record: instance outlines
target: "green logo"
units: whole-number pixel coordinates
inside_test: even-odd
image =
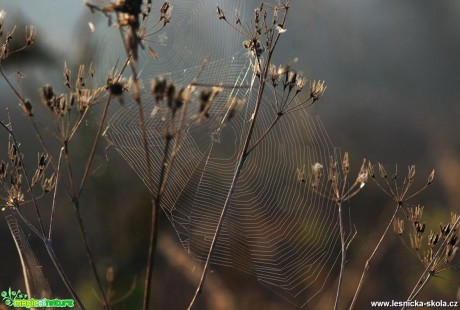
[[[27,299],[28,295],[21,292],[21,290],[14,291],[9,288],[8,291],[2,291],[1,293],[2,301],[8,306],[13,306],[16,299],[17,300],[23,300]]]
[[[21,290],[14,291],[10,288],[6,291],[2,291],[1,294],[2,300],[7,306],[19,308],[24,308],[31,309],[29,308],[50,307],[74,307],[74,299],[50,299],[44,298],[40,299],[28,298],[27,294],[21,292]]]

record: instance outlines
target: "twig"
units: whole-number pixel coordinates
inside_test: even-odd
[[[345,266],[346,258],[345,239],[343,225],[343,216],[342,203],[341,201],[337,201],[337,202],[339,221],[340,236],[341,242],[341,261],[340,270],[336,295],[334,306],[334,310],[335,310],[339,307],[338,306],[343,278],[343,274]]]
[[[48,235],[48,239],[52,240],[52,226],[54,217],[56,200],[57,193],[59,182],[59,178],[60,170],[62,159],[62,155],[65,149],[61,148],[59,157],[57,169],[56,174],[56,182],[54,186],[55,187],[54,190],[50,218],[49,230]]]
[[[364,281],[365,276],[370,266],[370,263],[380,246],[395,218],[397,213],[401,207],[401,204],[398,203],[396,208],[392,216],[380,238],[376,246],[371,254],[367,260],[363,269],[361,277],[356,290],[352,301],[349,308],[350,310],[354,307],[357,300],[357,298],[362,288]]]

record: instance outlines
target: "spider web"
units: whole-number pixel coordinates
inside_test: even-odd
[[[213,264],[236,268],[253,275],[264,285],[299,306],[303,306],[323,289],[340,255],[340,241],[336,208],[332,202],[310,189],[308,176],[304,183],[297,180],[296,170],[303,167],[309,170],[316,161],[327,165],[331,157],[340,160],[340,151],[333,146],[320,120],[302,111],[284,116],[247,158],[236,185],[212,259]],[[194,118],[199,108],[197,94],[193,94],[175,163],[163,196],[162,205],[184,248],[196,261],[205,261],[239,158],[255,106],[258,84],[252,73],[251,59],[242,49],[243,38],[218,19],[215,12],[215,4],[206,0],[194,1],[175,1],[171,24],[151,40],[158,42],[155,48],[161,58],[155,61],[147,51],[139,56],[140,77],[148,84],[149,79],[159,75],[165,76],[179,86],[185,86],[192,82],[199,73],[204,57],[210,59],[199,79],[200,83],[221,83],[235,86],[223,90],[214,103],[208,119],[198,123]],[[113,113],[106,135],[109,141],[148,186],[147,171],[137,108],[133,103],[127,103]],[[152,113],[146,124],[153,167],[157,182],[160,169],[164,140],[164,124],[161,113]],[[252,141],[257,141],[275,118],[273,89],[268,88],[265,92],[257,120]],[[123,59],[123,50],[118,33],[115,29],[113,34],[105,34],[100,40],[98,59],[111,65],[118,59]],[[237,10],[242,19],[251,20],[251,16],[244,16],[244,12],[252,13],[256,1],[226,1],[221,7],[230,15]],[[224,122],[228,109],[226,104],[231,96],[246,100],[245,106],[228,124]],[[154,104],[146,89],[142,104],[146,112],[154,111]],[[328,192],[327,184],[319,184],[318,192]],[[149,191],[156,192],[157,184]]]

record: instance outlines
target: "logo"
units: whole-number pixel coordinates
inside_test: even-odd
[[[10,288],[6,291],[2,291],[1,294],[2,300],[5,304],[7,306],[18,308],[28,308],[26,309],[43,307],[68,308],[74,308],[74,299],[50,299],[44,298],[40,299],[28,298],[29,296],[19,290],[15,291]]]

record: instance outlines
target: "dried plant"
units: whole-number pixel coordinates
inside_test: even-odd
[[[408,202],[424,191],[434,180],[435,171],[433,170],[428,177],[424,186],[414,191],[412,190],[412,186],[415,180],[415,174],[416,170],[414,165],[409,166],[408,169],[407,174],[401,179],[398,174],[398,169],[396,165],[395,171],[390,177],[388,174],[384,166],[380,163],[378,163],[378,173],[377,168],[373,164],[369,162],[367,170],[370,177],[382,192],[383,192],[397,204],[393,214],[379,240],[364,266],[363,271],[351,304],[350,309],[354,308],[358,296],[362,288],[366,274],[370,267],[370,264],[377,251],[380,247],[391,225],[393,225],[394,230],[401,235],[404,227],[402,222],[396,219],[397,213],[405,206],[411,206]],[[413,218],[421,216],[422,209],[418,208],[412,216]],[[424,224],[416,224],[419,225],[419,229],[424,229]],[[418,242],[420,241],[417,236],[413,242]]]
[[[312,166],[311,179],[311,186],[316,193],[330,200],[335,202],[338,212],[341,246],[341,261],[339,277],[335,300],[334,309],[338,309],[342,282],[346,259],[346,254],[347,242],[345,238],[345,233],[343,225],[343,203],[348,201],[359,193],[367,183],[368,179],[368,169],[366,163],[366,159],[364,159],[360,169],[356,177],[352,183],[349,179],[350,169],[350,161],[348,152],[345,152],[340,167],[337,159],[331,158],[329,163],[326,169],[321,163],[316,163]],[[324,183],[324,176],[327,176],[327,184],[324,188],[320,185]],[[303,173],[299,176],[299,180],[304,180]],[[324,174],[323,170],[327,171]]]
[[[149,309],[151,302],[154,260],[158,235],[158,219],[167,186],[172,186],[175,164],[188,126],[206,124],[225,89],[249,88],[247,85],[227,85],[223,83],[201,83],[200,76],[209,64],[206,57],[192,82],[183,86],[168,77],[159,76],[150,80],[150,93],[145,91],[140,79],[141,66],[138,66],[142,50],[146,49],[154,61],[161,57],[154,46],[153,37],[174,21],[173,6],[166,0],[156,10],[150,0],[119,0],[98,5],[85,1],[86,6],[92,11],[101,13],[118,28],[126,56],[120,68],[116,63],[102,85],[97,85],[94,66],[80,65],[75,75],[64,63],[62,86],[46,84],[39,89],[40,101],[51,117],[53,126],[43,126],[36,119],[36,103],[24,96],[20,86],[21,73],[17,73],[19,87],[14,84],[1,65],[12,55],[24,51],[36,42],[36,26],[26,26],[22,47],[11,50],[16,28],[6,30],[3,26],[6,12],[0,11],[0,74],[16,97],[23,114],[30,122],[41,149],[37,154],[36,167],[31,170],[25,165],[24,156],[8,113],[6,122],[0,121],[0,125],[8,136],[8,160],[0,162],[0,197],[3,211],[21,220],[43,243],[50,259],[70,294],[80,308],[84,307],[54,251],[53,244],[54,219],[58,194],[65,193],[73,206],[90,268],[97,284],[96,298],[106,310],[126,299],[135,291],[136,277],[126,294],[118,294],[115,289],[116,271],[112,265],[106,269],[105,278],[99,275],[81,212],[81,201],[100,142],[105,133],[109,108],[114,99],[124,104],[128,92],[137,107],[144,159],[147,167],[146,182],[152,193],[149,206],[151,210],[148,250],[143,298],[143,309]],[[344,203],[356,196],[371,179],[383,193],[396,203],[396,208],[380,238],[365,264],[350,307],[354,308],[372,260],[390,228],[403,240],[409,240],[410,247],[425,269],[407,300],[414,300],[433,276],[455,266],[452,262],[459,248],[460,217],[452,213],[449,223],[441,226],[438,232],[428,231],[422,219],[424,207],[411,202],[434,181],[435,170],[429,175],[425,184],[414,191],[416,166],[409,166],[405,175],[400,178],[397,165],[394,173],[390,176],[382,164],[375,165],[364,159],[356,175],[351,173],[349,153],[345,152],[341,158],[331,157],[329,162],[315,162],[312,166],[302,164],[296,171],[297,180],[318,196],[333,202],[336,206],[340,237],[340,268],[335,296],[334,310],[339,308],[348,248],[354,236],[346,239],[343,216]],[[287,20],[290,10],[290,0],[273,4],[262,3],[256,8],[250,21],[243,20],[237,11],[232,18],[218,5],[216,18],[242,36],[241,43],[249,56],[257,94],[251,116],[245,128],[239,128],[244,134],[242,146],[238,151],[237,160],[206,258],[202,274],[188,309],[194,307],[208,275],[229,207],[247,160],[285,117],[307,109],[322,98],[327,88],[324,80],[309,80],[290,63],[277,65],[272,61],[280,39],[287,31]],[[73,163],[73,155],[80,151],[74,142],[87,120],[96,105],[103,105],[91,147],[82,167]],[[221,128],[230,124],[247,104],[246,100],[232,94],[225,99],[225,116],[222,121]],[[163,140],[161,158],[153,158],[149,138],[151,133]],[[271,119],[266,125],[259,116],[265,95],[270,97]],[[44,218],[40,198],[53,195],[49,217]],[[22,212],[26,205],[32,205],[38,226]],[[58,153],[48,146],[47,136],[53,137],[60,144]],[[146,111],[143,102],[146,98],[154,102],[152,111]],[[155,128],[148,127],[149,120],[159,120]],[[254,134],[256,124],[264,127],[258,135]],[[198,107],[195,114],[189,114],[191,104]],[[159,161],[159,171],[154,171],[155,160]],[[83,172],[80,180],[76,177],[78,169]],[[407,237],[406,233],[408,226],[412,230]],[[404,219],[396,217],[402,211]],[[44,227],[47,220],[50,227]]]

